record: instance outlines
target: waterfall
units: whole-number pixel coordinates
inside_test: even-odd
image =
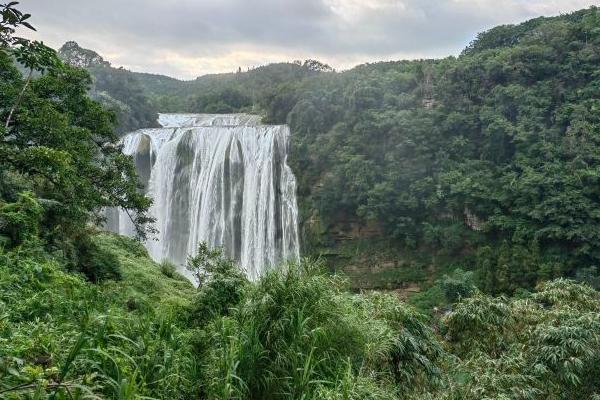
[[[159,121],[163,128],[138,130],[123,137],[123,151],[134,158],[139,178],[148,196],[154,200],[150,213],[156,220],[157,236],[147,241],[146,245],[151,256],[158,261],[167,259],[179,266],[183,266],[188,254],[195,254],[198,243],[204,241],[211,247],[223,247],[226,255],[235,260],[251,279],[256,279],[268,269],[286,261],[299,259],[298,218],[295,177],[287,164],[288,127],[284,125],[262,125],[257,116],[242,114],[160,114]],[[133,235],[133,225],[124,211],[110,211],[108,215],[107,229],[126,235]]]

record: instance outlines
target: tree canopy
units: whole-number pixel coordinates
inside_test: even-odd
[[[43,224],[44,228],[40,232],[43,240],[64,250],[65,240],[75,237],[87,229],[88,223],[101,223],[104,208],[117,207],[129,210],[139,233],[143,238],[151,220],[146,213],[151,201],[139,193],[134,164],[130,158],[122,154],[115,131],[115,115],[87,95],[92,80],[86,71],[62,64],[55,51],[38,42],[13,37],[14,28],[28,18],[14,9],[16,2],[3,6],[2,44],[0,55],[0,118],[3,122],[0,132],[0,235],[8,235],[13,241],[12,245],[19,245],[28,235],[23,233],[37,229],[34,225]],[[29,71],[25,78],[17,68],[15,60]],[[33,75],[32,71],[38,71],[39,75]]]

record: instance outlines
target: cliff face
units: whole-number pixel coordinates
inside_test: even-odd
[[[94,66],[99,66],[110,67],[110,63],[102,58],[99,54],[91,50],[82,48],[74,41],[68,41],[58,51],[59,56],[63,59],[63,61],[73,66],[81,68],[88,68]]]

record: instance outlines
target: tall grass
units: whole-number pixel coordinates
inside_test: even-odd
[[[432,340],[432,334],[418,315],[391,295],[362,296],[349,294],[344,280],[322,274],[320,265],[305,261],[300,264],[269,273],[258,282],[248,287],[243,300],[228,315],[214,319],[208,327],[209,338],[205,362],[205,388],[208,399],[355,399],[362,398],[383,399],[394,398],[401,393],[401,385],[416,379],[426,383],[434,378],[438,372],[433,365],[441,350]]]
[[[196,291],[180,280],[163,275],[159,266],[140,255],[134,255],[116,240],[105,236],[106,248],[116,253],[124,270],[120,281],[94,284],[66,271],[63,265],[46,255],[6,253],[0,255],[0,397],[10,399],[197,399],[392,399],[401,397],[406,389],[418,384],[424,386],[434,382],[437,374],[434,364],[441,351],[430,330],[419,315],[389,294],[357,295],[349,293],[344,279],[322,273],[321,264],[305,261],[268,274],[252,284],[237,269],[224,265]],[[153,285],[141,285],[154,279],[160,282]],[[161,303],[162,299],[170,296],[172,301]]]
[[[307,261],[270,273],[252,284],[231,264],[221,263],[196,291],[191,284],[162,274],[159,266],[140,253],[134,253],[126,239],[106,237],[102,245],[119,256],[123,280],[94,284],[66,271],[65,266],[41,250],[0,252],[0,398],[9,400],[24,399],[122,399],[359,400],[423,399],[474,400],[483,398],[548,399],[597,398],[600,391],[600,294],[590,287],[563,280],[545,283],[527,298],[496,298],[477,293],[456,303],[450,313],[438,322],[445,339],[437,338],[423,316],[391,293],[351,294],[343,278],[322,273],[320,264]],[[443,342],[450,353],[447,357],[440,347]]]
[[[192,346],[195,330],[189,328],[177,310],[147,301],[150,296],[161,296],[161,293],[142,293],[132,288],[132,282],[126,281],[93,284],[67,271],[65,266],[47,254],[36,254],[15,251],[8,253],[0,253],[0,399],[50,399],[54,400],[99,398],[122,399],[154,398],[159,399],[189,399],[198,397],[199,363]],[[161,275],[158,266],[138,271],[137,275],[149,279],[168,279]],[[168,293],[172,296],[180,296],[183,303],[186,299],[183,294]],[[118,256],[123,249],[118,245],[114,249]],[[140,257],[139,262],[149,264],[149,260]],[[180,282],[172,285],[179,288]]]

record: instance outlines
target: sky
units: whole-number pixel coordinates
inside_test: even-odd
[[[137,71],[163,74],[182,79],[190,79],[209,73],[230,72],[275,62],[314,58],[341,70],[367,62],[407,59],[434,58],[456,55],[480,32],[501,24],[518,23],[534,17],[556,15],[600,4],[600,0],[20,0],[19,10],[32,14],[30,21],[38,30],[27,35],[58,49],[66,41],[75,40],[83,47],[95,50],[114,65]]]

